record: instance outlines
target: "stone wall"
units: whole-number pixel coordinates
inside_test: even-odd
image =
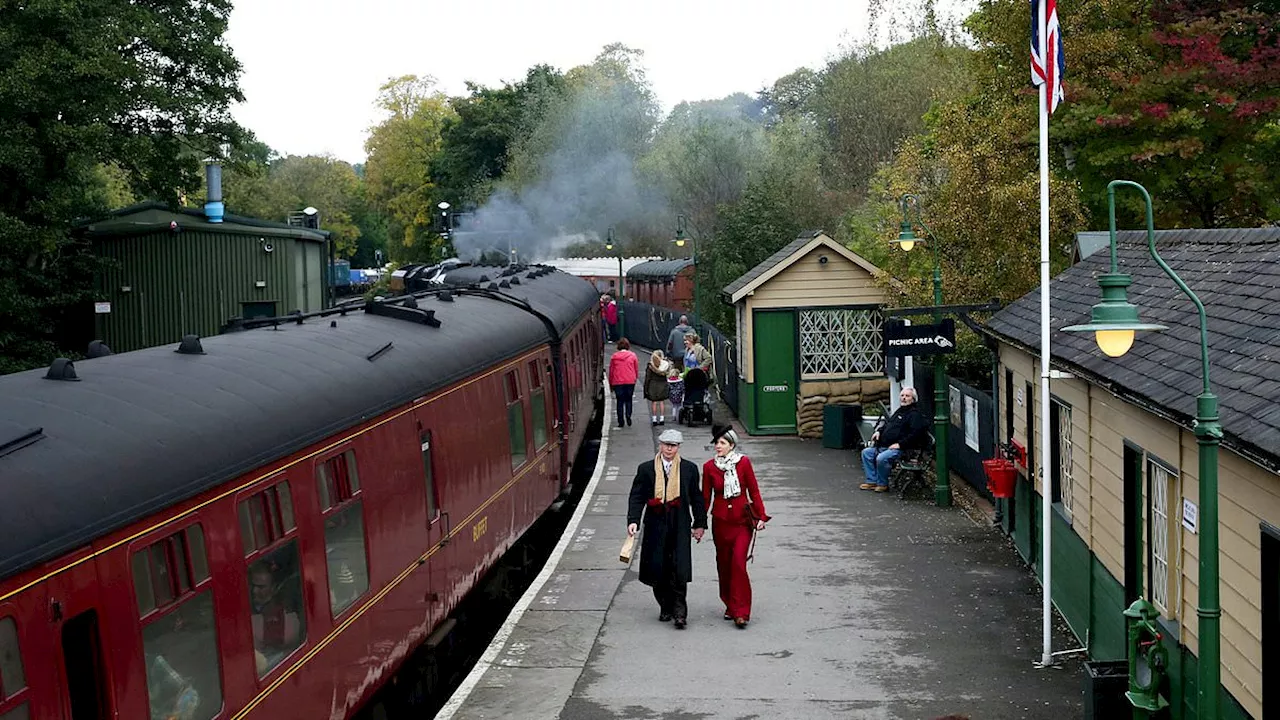
[[[864,408],[876,402],[889,403],[890,381],[885,378],[819,381],[801,381],[797,409],[798,436],[809,438],[821,438],[823,434],[823,417],[825,404],[861,404]]]

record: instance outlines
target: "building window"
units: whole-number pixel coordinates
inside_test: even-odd
[[[281,482],[242,500],[239,505],[242,540],[247,556],[251,622],[255,653],[255,665],[259,677],[264,676],[304,643],[306,638],[305,615],[302,610],[302,581],[291,494],[288,483]]]
[[[860,374],[882,374],[884,370],[882,338],[882,315],[878,309],[812,309],[799,311],[799,329],[802,379],[834,378]]]
[[[142,632],[148,699],[152,717],[178,717],[206,720],[217,715],[222,708],[221,681],[212,591],[201,525],[193,525],[133,553],[131,562],[137,603],[143,623]]]
[[[420,444],[425,474],[425,494],[428,525],[433,522],[439,517],[439,506],[438,495],[434,479],[431,445],[431,433],[427,431],[420,431]]]
[[[533,440],[535,449],[540,450],[548,445],[548,439],[546,409],[546,392],[539,369],[539,360],[533,360],[528,363],[531,406]]]
[[[0,618],[0,706],[6,700],[13,698],[26,688],[24,668],[21,657],[15,620],[11,617]],[[14,717],[25,717],[25,705],[20,708],[16,708],[15,712],[20,711],[24,714],[20,715],[15,714]]]
[[[1174,618],[1176,594],[1172,591],[1176,575],[1172,570],[1176,569],[1177,526],[1172,515],[1172,499],[1176,497],[1176,474],[1159,463],[1148,459],[1148,493],[1150,498],[1148,524],[1148,580],[1150,600],[1163,615]]]
[[[359,479],[354,451],[348,450],[341,454],[330,458],[317,466],[317,482],[325,526],[325,541],[331,611],[335,617],[354,603],[368,588],[367,558]]]
[[[1073,502],[1073,464],[1071,406],[1052,398],[1050,405],[1052,414],[1050,418],[1052,436],[1056,438],[1056,443],[1052,448],[1051,489],[1053,502],[1060,504],[1062,510],[1069,518],[1072,514]]]
[[[504,388],[507,411],[508,426],[513,469],[524,463],[527,457],[526,438],[524,420],[524,411],[518,383],[517,373],[513,370],[504,375]]]

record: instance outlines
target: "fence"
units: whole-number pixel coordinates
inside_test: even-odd
[[[980,494],[989,500],[994,500],[987,488],[987,480],[982,464],[983,459],[994,457],[995,447],[994,403],[990,395],[950,377],[949,390],[950,428],[947,454],[950,471],[959,475]],[[917,362],[914,374],[915,386],[922,408],[926,409],[929,418],[933,418],[933,367]]]
[[[623,333],[633,344],[652,349],[665,349],[669,333],[676,327],[682,314],[690,317],[690,324],[698,334],[707,350],[712,354],[713,362],[712,369],[716,379],[716,389],[720,398],[736,415],[739,411],[737,350],[734,339],[710,324],[701,322],[694,313],[633,301],[623,301],[620,306],[624,316]]]

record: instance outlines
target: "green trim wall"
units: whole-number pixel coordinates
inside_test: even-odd
[[[1123,582],[1114,577],[1074,530],[1068,520],[1058,508],[1051,508],[1051,523],[1053,583],[1053,603],[1081,643],[1087,636],[1091,660],[1117,660],[1126,658],[1126,626],[1122,613],[1126,606]],[[1021,557],[1035,569],[1038,578],[1043,579],[1040,560],[1041,516],[1041,498],[1025,478],[1019,477],[1012,503],[1012,516],[1004,525]],[[1170,703],[1169,720],[1192,720],[1196,718],[1196,683],[1197,659],[1189,650],[1179,644],[1177,629],[1164,634],[1170,657],[1169,675],[1162,693]],[[1249,716],[1227,691],[1222,689],[1222,716],[1226,720],[1251,720]]]
[[[755,396],[754,383],[749,383],[741,378],[737,378],[738,390],[739,410],[738,417],[750,434],[760,434],[756,419]]]

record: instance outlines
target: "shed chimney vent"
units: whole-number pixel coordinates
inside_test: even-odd
[[[206,165],[207,201],[204,206],[205,215],[210,223],[223,223],[224,211],[224,204],[222,200],[222,169],[220,165],[210,160]]]

